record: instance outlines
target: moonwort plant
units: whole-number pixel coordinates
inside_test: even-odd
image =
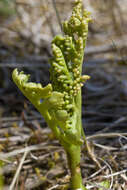
[[[31,102],[41,114],[53,132],[55,136],[63,147],[66,153],[69,167],[71,175],[70,188],[72,190],[86,190],[86,187],[83,186],[80,167],[81,147],[83,143],[83,137],[84,135],[82,126],[81,115],[81,107],[82,103],[81,94],[81,88],[86,81],[90,78],[88,75],[82,75],[82,66],[84,54],[84,50],[86,43],[88,31],[88,23],[91,19],[88,12],[82,8],[82,0],[76,0],[75,5],[73,9],[72,14],[69,20],[63,23],[63,28],[64,36],[57,35],[52,42],[52,49],[53,55],[50,61],[50,74],[52,83],[44,87],[39,83],[28,82],[30,76],[20,72],[16,68],[13,72],[12,77],[14,81],[18,87],[22,92]]]

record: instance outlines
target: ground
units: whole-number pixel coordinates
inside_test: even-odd
[[[30,190],[32,189],[37,190],[41,189],[48,190],[61,190],[67,188],[70,176],[67,164],[65,152],[53,135],[43,119],[30,103],[26,100],[13,83],[11,77],[12,70],[16,67],[32,75],[32,81],[40,82],[44,85],[49,82],[48,61],[51,56],[50,41],[54,35],[61,32],[55,12],[51,3],[39,7],[34,5],[26,5],[25,0],[21,2],[17,1],[17,7],[18,15],[17,17],[15,11],[11,17],[1,17],[0,38],[0,185],[3,184],[4,190],[8,189],[13,190]],[[83,105],[82,112],[82,117],[83,125],[91,151],[91,156],[86,150],[85,144],[82,147],[82,154],[81,165],[83,180],[88,189],[95,190],[111,189],[114,190],[127,190],[127,163],[126,159],[127,143],[126,123],[127,103],[127,84],[126,33],[126,2],[119,4],[119,2],[113,0],[107,3],[104,0],[102,5],[99,0],[96,0],[95,4],[88,1],[84,3],[88,9],[92,12],[93,22],[89,27],[89,35],[84,60],[83,73],[91,76],[91,78],[82,89],[82,101]],[[68,7],[64,1],[56,1],[60,15],[60,19],[63,20],[69,16],[72,5],[71,0]],[[40,12],[43,19],[38,20],[38,16],[40,17]],[[23,13],[27,16],[22,18]]]

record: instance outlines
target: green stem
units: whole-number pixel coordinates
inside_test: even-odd
[[[69,145],[65,147],[66,152],[68,161],[69,169],[70,169],[71,177],[70,189],[73,190],[88,190],[83,186],[82,179],[80,165],[80,159],[81,151],[81,147],[76,145]]]

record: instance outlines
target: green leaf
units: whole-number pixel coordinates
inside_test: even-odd
[[[99,185],[103,187],[108,189],[109,187],[110,189],[110,184],[109,180],[104,180],[106,181],[102,181]],[[99,188],[99,190],[105,190],[103,188]]]
[[[30,77],[30,75],[27,75],[23,73],[25,72],[21,72],[19,73],[17,69],[15,69],[12,74],[12,76],[13,80],[18,87],[26,97],[32,101],[32,99],[36,99],[40,100],[42,97],[42,99],[50,97],[52,92],[52,86],[53,85],[49,84],[45,87],[41,87],[43,86],[39,83],[28,82],[28,81]]]

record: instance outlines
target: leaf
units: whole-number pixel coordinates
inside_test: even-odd
[[[39,100],[41,98],[46,98],[50,96],[51,96],[52,90],[52,86],[53,85],[49,84],[45,87],[41,87],[43,86],[39,83],[28,82],[28,81],[30,77],[30,75],[27,75],[23,73],[25,72],[21,72],[19,73],[17,69],[15,69],[12,74],[13,81],[15,82],[15,83],[26,97],[30,100],[35,98]]]
[[[103,187],[108,189],[109,187],[110,189],[110,182],[107,180],[103,181],[99,184],[99,185]],[[99,188],[99,190],[105,190],[103,188]]]

